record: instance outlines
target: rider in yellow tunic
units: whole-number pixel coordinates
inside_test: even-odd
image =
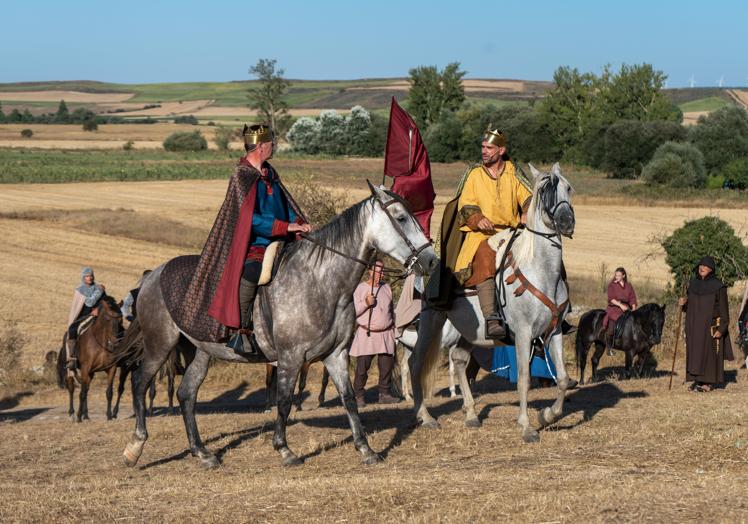
[[[458,202],[458,209],[462,223],[460,230],[466,233],[454,269],[459,281],[467,287],[476,287],[482,313],[486,321],[486,338],[502,339],[506,333],[504,324],[496,310],[495,258],[497,253],[488,246],[487,239],[502,229],[519,226],[523,221],[523,214],[529,204],[532,194],[530,184],[507,155],[506,138],[502,132],[489,126],[481,141],[482,163],[469,171],[464,179]]]

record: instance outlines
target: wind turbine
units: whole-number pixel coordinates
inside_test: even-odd
[[[692,74],[689,81],[690,87],[690,88],[694,88],[695,84],[695,80],[693,74]]]
[[[724,83],[724,76],[722,75],[719,79],[717,83],[718,87],[722,88]]]

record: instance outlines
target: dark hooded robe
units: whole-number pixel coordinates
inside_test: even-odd
[[[230,328],[238,328],[241,323],[239,300],[239,286],[250,245],[253,218],[257,199],[257,184],[263,175],[243,158],[231,177],[225,199],[220,209],[195,267],[195,256],[179,257],[169,262],[163,272],[174,274],[176,278],[161,278],[162,291],[170,313],[177,324],[183,331],[198,340],[206,342],[219,342],[228,339]],[[302,216],[284,186],[278,181],[286,201],[298,217]],[[263,166],[269,177],[277,179],[277,174],[267,161]],[[188,274],[189,282],[177,282]]]
[[[711,257],[704,257],[698,264],[688,286],[685,329],[687,354],[686,359],[687,381],[710,384],[720,384],[724,382],[724,360],[734,360],[729,334],[729,314],[727,288],[715,275],[715,263]],[[698,273],[698,265],[705,265],[713,270],[703,280]],[[712,331],[720,331],[721,338],[713,338]]]

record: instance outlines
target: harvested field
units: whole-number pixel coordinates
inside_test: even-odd
[[[0,101],[24,101],[28,102],[43,101],[51,101],[58,102],[63,99],[67,102],[90,103],[112,103],[123,102],[133,97],[134,93],[98,93],[58,90],[43,90],[41,91],[0,91]]]
[[[497,91],[504,91],[523,92],[525,88],[524,82],[520,80],[490,80],[464,79],[463,86],[466,92]],[[406,91],[410,88],[410,84],[408,80],[400,80],[382,85],[349,87],[348,90],[383,90]]]
[[[168,519],[183,522],[253,521],[358,522],[494,522],[498,517],[513,522],[574,522],[675,521],[745,522],[748,508],[740,489],[748,479],[748,378],[744,369],[726,389],[707,394],[688,393],[677,376],[673,392],[667,392],[668,377],[624,381],[608,380],[569,393],[563,419],[541,434],[540,444],[522,444],[515,425],[517,396],[507,383],[485,374],[476,382],[482,429],[465,429],[459,399],[437,398],[431,403],[443,429],[436,431],[415,427],[409,404],[364,407],[361,415],[372,447],[386,458],[380,466],[364,466],[353,447],[344,412],[335,401],[316,409],[320,367],[313,366],[310,373],[311,390],[303,411],[294,413],[287,433],[291,448],[306,460],[300,467],[285,470],[271,444],[273,414],[262,414],[264,375],[260,366],[232,366],[238,377],[220,386],[208,382],[199,393],[198,421],[206,445],[224,461],[219,469],[205,472],[186,450],[186,438],[180,416],[158,416],[148,420],[150,437],[138,467],[128,470],[120,457],[133,428],[127,391],[121,420],[104,421],[103,379],[93,382],[91,408],[92,421],[77,425],[66,419],[66,392],[51,389],[33,396],[8,399],[0,412],[4,460],[0,512],[6,522],[131,520],[144,521]],[[531,390],[530,413],[550,404],[555,388]],[[155,405],[166,405],[161,392]]]
[[[737,102],[741,106],[745,109],[748,109],[748,90],[731,89],[727,91],[731,98]]]

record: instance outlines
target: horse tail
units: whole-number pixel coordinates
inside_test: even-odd
[[[142,331],[138,318],[136,317],[127,328],[123,337],[116,345],[113,352],[113,360],[118,365],[125,365],[130,367],[138,365],[143,358],[144,350]]]
[[[421,371],[420,378],[421,385],[424,399],[433,399],[433,391],[435,386],[438,367],[441,355],[441,343],[437,344],[433,344],[428,348],[424,358],[423,366]],[[441,341],[441,333],[438,335]]]

